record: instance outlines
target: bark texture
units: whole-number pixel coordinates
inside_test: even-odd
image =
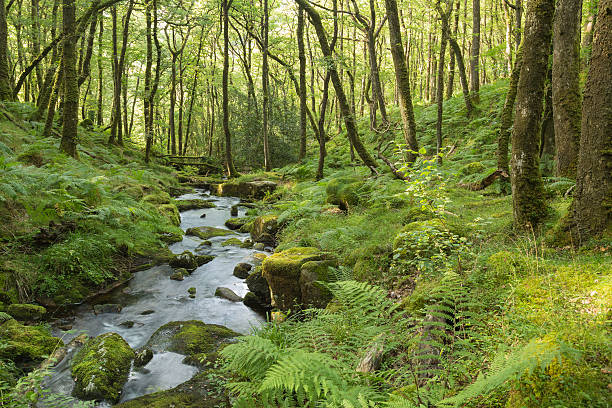
[[[0,101],[12,100],[12,92],[9,73],[8,54],[8,41],[7,43],[8,30],[6,17],[5,4],[4,0],[0,0]]]
[[[62,136],[60,144],[60,150],[77,159],[77,135],[79,94],[78,77],[76,65],[76,33],[75,0],[63,0],[62,4],[63,8],[63,28],[64,34],[62,63],[64,88],[63,109],[63,121]]]

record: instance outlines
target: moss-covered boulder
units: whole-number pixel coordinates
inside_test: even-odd
[[[213,260],[214,260],[215,256],[211,255],[196,255],[195,257],[197,265],[200,266],[201,266],[210,262]]]
[[[115,406],[117,408],[229,408],[231,407],[222,375],[218,372],[213,370],[208,370],[198,374],[188,381],[172,389],[145,395],[140,397],[120,404]]]
[[[271,304],[270,291],[267,281],[262,274],[262,267],[258,265],[249,275],[246,279],[246,283],[249,290],[251,292],[256,296],[262,304],[269,305]]]
[[[226,240],[221,244],[223,247],[228,246],[238,246],[238,247],[242,246],[243,242],[238,238],[237,238],[233,237],[235,238],[230,238]]]
[[[200,238],[204,240],[207,240],[213,237],[232,235],[236,235],[234,232],[226,229],[218,228],[207,226],[200,227],[195,227],[187,229],[186,234],[187,235],[195,236]]]
[[[37,326],[29,326],[23,325],[13,319],[9,319],[0,325],[0,343],[4,344],[0,349],[0,359],[6,359],[11,360],[21,367],[29,368],[41,362],[57,348],[64,346],[61,339],[51,336],[50,332],[45,328]]]
[[[233,271],[233,275],[241,279],[247,279],[249,275],[252,268],[252,265],[247,263],[238,263],[235,267]]]
[[[216,194],[220,196],[230,196],[244,198],[249,198],[260,199],[273,192],[277,188],[277,184],[274,182],[266,180],[257,180],[248,182],[240,181],[231,181],[217,185]]]
[[[253,241],[266,244],[274,245],[276,238],[275,236],[278,231],[278,217],[274,215],[263,215],[256,218],[253,223],[250,233]]]
[[[241,302],[243,299],[230,289],[225,287],[217,287],[215,291],[215,296],[234,302]]]
[[[299,283],[301,295],[301,302],[303,306],[325,308],[332,298],[332,294],[321,282],[330,282],[330,268],[338,266],[336,260],[323,260],[321,261],[309,261],[303,264],[300,271]]]
[[[282,310],[292,309],[301,304],[301,291],[299,281],[302,267],[306,262],[313,261],[322,261],[322,256],[320,252],[317,248],[309,247],[295,247],[272,255],[266,258],[262,264],[262,274],[269,286],[271,295],[271,304],[276,307]]]
[[[225,226],[231,230],[238,230],[246,224],[251,221],[252,221],[252,218],[248,217],[242,217],[240,218],[231,218],[225,221]]]
[[[165,192],[161,191],[156,193],[145,195],[140,201],[156,205],[163,204],[167,204],[171,202],[171,198],[169,194]]]
[[[172,204],[162,204],[157,207],[160,214],[167,218],[173,225],[178,226],[180,225],[180,216],[179,211],[176,205]]]
[[[89,400],[107,400],[115,403],[119,400],[123,386],[128,378],[132,361],[135,357],[135,352],[121,336],[115,333],[106,333],[91,339],[80,349],[71,362],[71,373],[75,383],[73,394],[80,399]]]
[[[207,354],[215,353],[222,345],[228,343],[230,339],[240,335],[239,334],[221,325],[209,324],[199,321],[192,320],[188,321],[177,321],[168,323],[160,327],[151,337],[145,346],[155,352],[161,352],[168,351],[182,354],[188,357],[185,361],[187,363],[195,363],[198,357],[203,357]]]
[[[185,277],[189,276],[190,275],[189,271],[184,268],[177,268],[170,276],[171,281],[172,280],[179,281],[183,281]]]
[[[175,200],[175,203],[179,211],[184,211],[196,209],[215,208],[216,206],[212,201],[203,199],[188,199],[184,200]]]
[[[349,177],[341,177],[330,180],[326,188],[327,200],[328,203],[336,205],[343,211],[347,211],[359,202],[359,192],[363,185],[363,181],[357,178]]]
[[[199,266],[197,259],[195,255],[189,251],[184,251],[184,252],[175,256],[169,261],[169,265],[173,268],[183,268],[189,271],[193,271]]]
[[[269,303],[264,303],[261,298],[258,297],[255,293],[251,292],[247,292],[243,300],[243,304],[248,307],[256,311],[260,311],[261,312],[266,311],[270,309]]]
[[[42,306],[30,304],[12,304],[8,306],[7,311],[12,317],[18,320],[27,321],[37,321],[42,319],[46,313],[46,309]]]

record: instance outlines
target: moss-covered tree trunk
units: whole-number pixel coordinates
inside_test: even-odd
[[[314,10],[306,0],[296,0],[297,3],[302,6],[308,14],[317,34],[323,55],[328,63],[328,69],[336,93],[339,106],[344,119],[348,138],[353,145],[359,156],[366,166],[374,171],[378,167],[376,163],[365,147],[362,143],[358,133],[355,118],[351,111],[348,101],[336,68],[336,63],[328,42],[326,33],[322,23],[320,15]]]
[[[406,57],[402,43],[401,28],[396,0],[385,0],[389,29],[389,35],[390,47],[395,70],[395,77],[397,83],[401,117],[403,125],[404,140],[410,150],[418,152],[418,144],[416,136],[416,125],[411,95],[410,80],[409,74],[406,63]],[[415,153],[407,153],[406,160],[410,163],[414,162],[416,155]]]
[[[266,171],[271,171],[271,163],[269,143],[269,91],[269,78],[268,55],[268,0],[263,0],[263,9],[262,34],[263,34],[262,67],[262,122],[264,158],[264,167]]]
[[[64,34],[62,63],[64,88],[63,107],[63,119],[62,136],[60,144],[60,150],[77,159],[77,138],[78,116],[79,93],[76,53],[76,13],[75,0],[62,0],[63,12],[63,28]]]
[[[573,216],[576,224],[573,230],[574,242],[581,244],[591,237],[604,232],[612,236],[612,0],[601,0],[594,30],[590,67],[584,92],[580,146],[577,170],[577,182],[573,205]]]
[[[500,118],[500,128],[498,136],[498,143],[496,155],[497,159],[497,169],[502,171],[509,172],[509,167],[508,150],[512,125],[513,123],[513,114],[517,91],[517,87],[521,69],[522,67],[522,48],[519,48],[511,75],[510,81],[504,104]]]
[[[511,161],[512,171],[511,177],[512,187],[514,220],[518,227],[536,227],[543,219],[546,213],[546,207],[541,176],[539,168],[539,149],[540,123],[542,115],[544,90],[547,72],[554,10],[554,0],[535,0],[530,3],[527,12],[527,18],[525,29],[523,52],[523,60],[517,89],[516,110],[512,135],[512,157]]]
[[[152,10],[153,0],[148,0],[145,5],[145,14],[146,28],[145,32],[146,40],[146,60],[145,67],[144,90],[143,108],[144,112],[145,153],[145,162],[148,163],[150,159],[150,151],[152,146],[153,136],[152,122],[149,118],[153,113],[150,107],[150,98],[151,90],[152,70],[153,50],[152,27]]]
[[[10,82],[8,58],[8,30],[4,0],[0,0],[0,101],[12,100],[12,87]]]
[[[580,139],[581,115],[581,98],[579,86],[580,58],[580,26],[582,11],[582,0],[558,0],[554,19],[552,85],[552,98],[554,109],[553,115],[556,151],[556,172],[558,176],[575,177]]]
[[[98,54],[97,58],[98,80],[97,107],[97,119],[96,121],[97,125],[101,127],[103,124],[103,92],[104,88],[103,75],[103,54],[102,50],[103,44],[104,27],[103,22],[104,19],[101,13],[100,20],[100,29],[98,37]]]
[[[472,32],[472,41],[470,49],[471,50],[470,61],[470,90],[472,93],[472,98],[476,104],[479,100],[479,87],[480,83],[479,76],[480,43],[480,0],[473,0],[473,6],[472,15],[473,19]]]
[[[223,33],[223,62],[222,85],[222,99],[223,125],[225,140],[225,162],[227,173],[229,177],[236,177],[238,174],[233,162],[231,147],[231,132],[229,126],[229,96],[228,92],[229,78],[229,10],[232,0],[223,0],[221,5],[222,9]]]
[[[299,5],[297,27],[296,32],[298,49],[299,65],[299,80],[300,118],[300,139],[299,160],[303,161],[306,155],[307,117],[306,72],[306,58],[304,40],[304,29],[305,21],[303,8]]]

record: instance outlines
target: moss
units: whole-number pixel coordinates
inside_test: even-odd
[[[102,399],[114,402],[118,402],[123,386],[128,378],[132,360],[136,357],[134,352],[126,341],[116,333],[106,333],[88,341],[75,356],[72,362],[71,369],[72,376],[75,380],[74,395],[82,399],[89,400],[93,399],[98,400]]]
[[[465,165],[459,169],[459,174],[463,176],[465,176],[483,172],[486,168],[487,167],[480,162],[472,162]]]
[[[169,265],[173,268],[183,268],[189,271],[193,271],[199,266],[198,261],[195,255],[187,250],[180,254],[176,255],[169,261]]]
[[[12,304],[7,307],[7,312],[17,320],[34,321],[41,320],[46,313],[46,309],[42,306],[30,304]]]
[[[206,226],[201,227],[196,227],[187,229],[186,235],[196,236],[204,240],[207,240],[213,237],[232,235],[236,234],[232,231],[225,229],[218,228]]]
[[[179,211],[176,205],[172,204],[162,204],[158,206],[158,210],[160,214],[167,218],[173,225],[178,226],[180,225],[180,220],[181,220],[180,216]]]
[[[278,231],[278,218],[276,215],[272,215],[268,214],[257,217],[254,221],[250,231],[251,237],[255,242],[260,242],[270,244],[274,244],[276,239],[276,234]]]
[[[63,346],[62,340],[51,336],[48,330],[42,327],[34,326],[26,326],[21,324],[15,320],[8,320],[0,326],[0,339],[4,343],[4,347],[0,348],[0,358],[9,359],[20,365],[27,366],[41,362],[57,348]]]
[[[227,220],[226,219],[225,226],[228,228],[232,230],[238,230],[246,224],[252,221],[252,217],[242,217],[240,218],[231,218]]]
[[[213,202],[209,200],[199,199],[188,199],[186,200],[175,200],[175,203],[179,211],[184,211],[196,209],[213,208],[217,206]]]
[[[146,203],[155,204],[153,205],[167,204],[171,203],[171,198],[169,194],[165,192],[161,191],[153,194],[149,194],[144,196],[141,201]]]
[[[231,196],[243,198],[251,198],[260,199],[271,193],[276,189],[277,185],[275,182],[263,180],[255,180],[253,181],[234,181],[218,184],[216,191],[217,195],[224,196]]]
[[[359,191],[363,185],[363,181],[357,178],[349,177],[341,177],[330,180],[326,188],[327,199],[326,201],[331,204],[338,205],[343,211],[347,211],[352,206],[356,205],[359,201]]]
[[[299,281],[301,296],[301,303],[306,306],[324,308],[332,298],[330,291],[320,283],[323,282],[328,282],[333,278],[330,272],[330,268],[337,267],[337,262],[334,260],[325,260],[321,261],[309,261],[304,263],[301,267]]]
[[[230,238],[228,239],[222,243],[222,246],[242,246],[243,242],[238,238]]]

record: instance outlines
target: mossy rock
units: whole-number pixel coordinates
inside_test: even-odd
[[[426,279],[418,279],[410,295],[403,299],[400,306],[405,310],[413,314],[417,314],[421,312],[431,297],[431,294],[434,293],[439,284],[438,280],[429,277]]]
[[[172,223],[172,225],[179,226],[181,221],[179,211],[176,205],[172,204],[162,204],[158,206],[158,211]]]
[[[221,373],[212,370],[208,370],[198,374],[188,381],[172,389],[145,395],[115,406],[117,408],[231,408],[226,389],[223,385],[225,381]]]
[[[115,403],[119,400],[123,386],[128,378],[132,361],[135,357],[135,352],[121,336],[115,333],[107,333],[89,340],[74,357],[71,364],[71,373],[75,383],[73,394],[80,399],[89,400],[107,400]]]
[[[196,227],[187,229],[186,234],[187,235],[195,236],[204,240],[207,240],[214,237],[231,235],[235,235],[234,232],[226,229],[218,228],[207,226],[203,226],[201,227]]]
[[[460,168],[459,173],[460,175],[465,176],[484,172],[486,170],[486,166],[480,162],[472,162],[465,165]]]
[[[282,310],[287,310],[293,308],[301,303],[301,293],[299,281],[302,265],[310,261],[319,261],[323,259],[319,249],[312,247],[295,247],[272,255],[266,258],[262,264],[262,275],[266,280],[270,289],[271,295],[271,304],[276,307]]]
[[[141,201],[144,202],[156,205],[167,204],[171,203],[171,198],[169,194],[165,192],[161,191],[153,194],[149,194],[144,196]]]
[[[11,319],[0,325],[0,341],[5,344],[0,350],[0,358],[5,359],[10,359],[20,366],[25,367],[29,367],[41,362],[57,348],[64,346],[61,339],[51,336],[50,332],[45,328],[37,326],[26,326],[21,324],[15,320]]]
[[[211,255],[196,255],[195,257],[197,265],[200,266],[201,266],[210,262],[215,259],[215,256]]]
[[[250,233],[252,238],[254,242],[256,242],[273,245],[276,240],[275,236],[278,231],[278,217],[274,215],[263,215],[256,218],[253,222]]]
[[[278,186],[275,182],[264,180],[257,180],[255,181],[241,182],[233,181],[219,184],[216,189],[216,194],[220,196],[230,196],[244,198],[262,199],[268,194],[272,193]]]
[[[223,326],[214,324],[207,324],[203,322],[195,320],[188,321],[177,321],[168,323],[160,327],[151,337],[144,348],[149,348],[156,352],[170,351],[188,356],[204,353],[211,353],[216,351],[222,345],[239,334]]]
[[[337,267],[337,262],[334,260],[323,260],[321,261],[309,261],[303,264],[300,272],[299,283],[301,295],[301,302],[303,306],[311,307],[324,308],[332,298],[331,292],[320,283],[330,281],[330,268]]]
[[[247,279],[250,274],[251,268],[252,270],[252,265],[247,263],[239,263],[234,267],[233,274],[233,275],[241,279]]]
[[[252,220],[242,225],[238,230],[241,233],[248,233],[250,234],[252,230],[254,224],[254,220]]]
[[[229,238],[221,244],[223,247],[228,246],[238,246],[238,247],[242,246],[243,242],[238,238]]]
[[[214,208],[217,206],[213,202],[209,200],[199,199],[187,199],[185,200],[175,200],[175,204],[180,212],[189,210],[198,209]]]
[[[268,305],[270,305],[271,301],[270,294],[270,290],[267,281],[262,274],[262,266],[256,266],[246,279],[246,283],[249,290],[257,296],[261,303]]]
[[[356,178],[348,177],[341,177],[329,181],[326,188],[327,199],[326,201],[331,204],[338,205],[343,211],[347,211],[359,202],[359,191],[363,185],[363,181]]]
[[[252,221],[252,217],[243,217],[239,218],[231,218],[225,221],[225,226],[231,230],[238,230],[246,224],[251,221]]]
[[[176,255],[169,261],[169,265],[173,268],[183,268],[189,271],[193,271],[199,266],[198,261],[195,255],[187,250],[180,254]]]
[[[8,306],[7,311],[12,317],[18,320],[25,321],[37,321],[42,319],[46,313],[46,309],[42,306],[30,304],[12,304]]]

